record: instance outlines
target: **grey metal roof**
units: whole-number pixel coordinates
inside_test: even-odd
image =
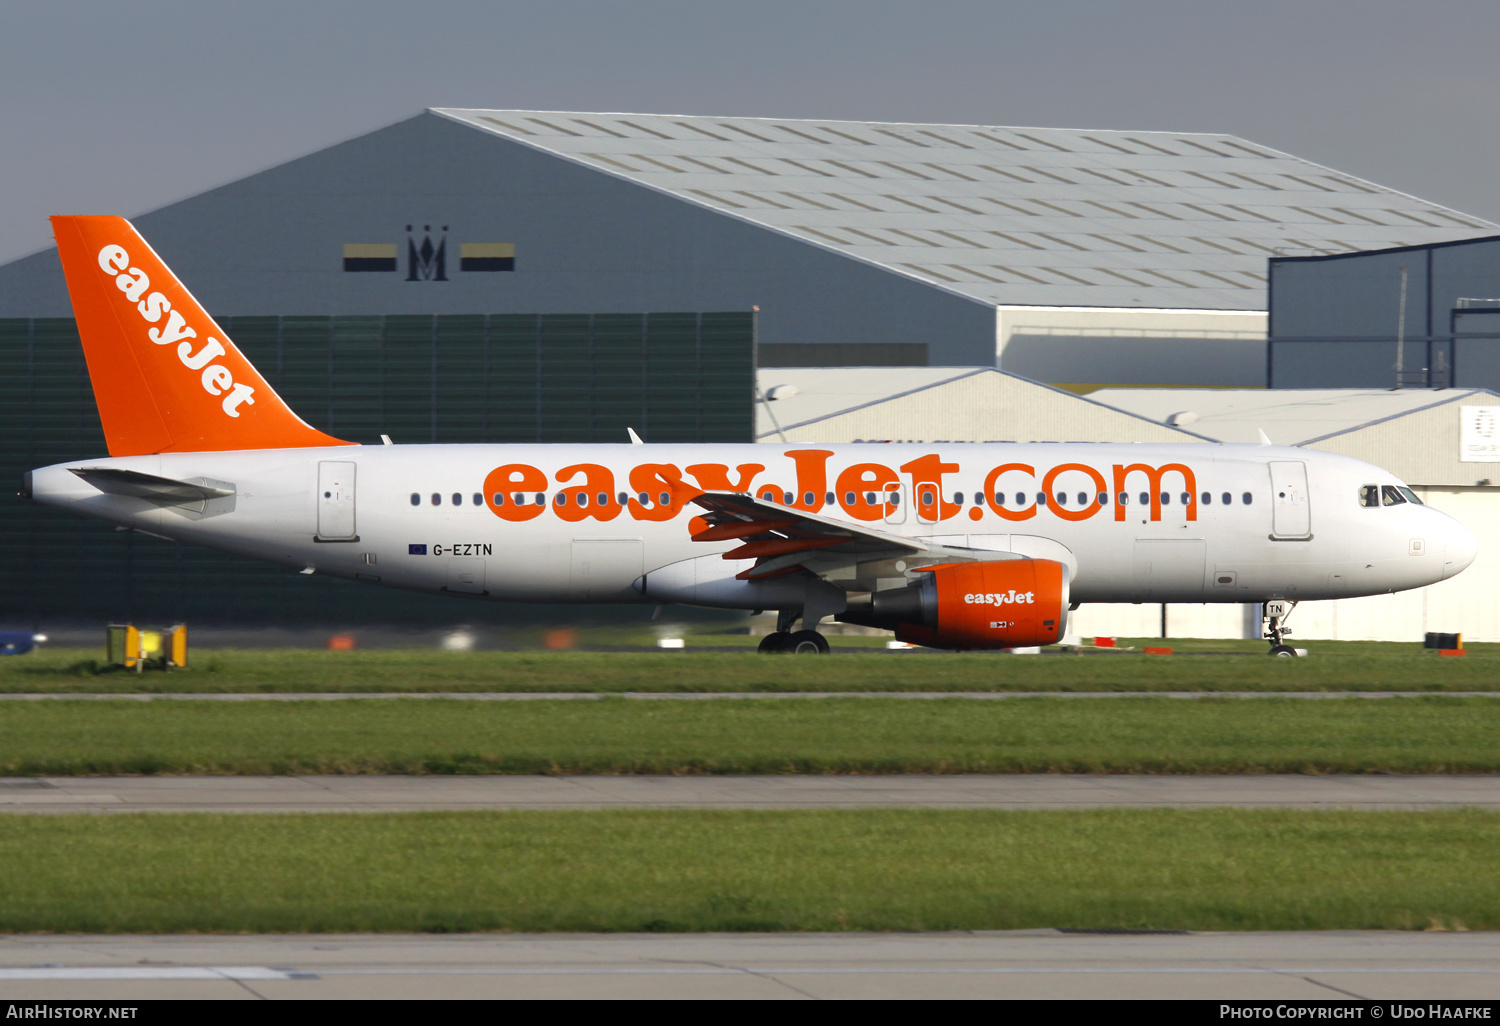
[[[433,109],[439,115],[988,304],[1264,310],[1266,257],[1337,253],[1443,241],[1496,232],[1500,226],[1232,136],[1219,134],[500,110]]]
[[[1223,442],[1256,443],[1263,429],[1274,444],[1284,445],[1308,445],[1369,426],[1439,406],[1457,403],[1491,405],[1496,396],[1485,389],[1405,390],[1347,389],[1153,389],[1109,388],[1089,392],[1089,398],[1161,423],[1169,423]]]

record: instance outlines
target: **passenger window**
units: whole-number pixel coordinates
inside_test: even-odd
[[[537,506],[546,506],[546,497],[545,493],[536,493],[534,503]]]
[[[892,491],[888,493],[887,498],[888,503],[893,506],[899,506],[900,502],[901,496],[899,491]]]
[[[1242,493],[1242,503],[1245,505],[1251,505],[1253,500],[1252,493],[1248,492]]]
[[[1129,497],[1127,493],[1122,492],[1118,494],[1118,501],[1120,506],[1127,506],[1129,503]]]
[[[1403,486],[1399,488],[1400,493],[1407,498],[1409,502],[1420,505],[1424,504],[1414,491],[1408,487]]]
[[[1140,504],[1144,506],[1150,504],[1150,497],[1149,493],[1140,493],[1139,498]]]
[[[1388,506],[1392,506],[1406,503],[1406,499],[1401,493],[1399,489],[1393,486],[1387,485],[1382,487],[1383,505]]]
[[[1078,493],[1078,502],[1080,506],[1086,506],[1089,500],[1087,493]]]
[[[1364,508],[1377,508],[1380,504],[1380,491],[1379,486],[1372,484],[1366,484],[1359,487],[1359,505]]]
[[[1184,506],[1191,505],[1192,499],[1191,493],[1185,492],[1181,494],[1181,501]]]
[[[851,491],[845,493],[844,500],[844,505],[851,506],[855,504],[855,493]]]
[[[769,489],[767,489],[762,492],[760,497],[763,501],[774,502],[776,497],[776,493]],[[646,504],[649,500],[648,494],[644,493],[640,493],[639,499],[642,504]]]
[[[624,507],[628,502],[628,493],[620,492],[617,497],[618,504]]]
[[[1170,504],[1170,493],[1160,493],[1160,504],[1164,506]]]
[[[493,500],[493,504],[497,506],[503,506],[505,503],[505,497],[503,493],[497,493],[499,492],[493,494],[492,498]]]
[[[411,493],[410,502],[412,506],[419,506],[421,501],[419,493]]]
[[[1058,492],[1055,498],[1058,505],[1062,506],[1066,506],[1066,493]]]
[[[453,506],[461,506],[463,501],[462,493],[453,493],[451,497]]]
[[[831,506],[835,504],[836,500],[835,494],[831,492],[825,493],[825,505]]]
[[[1202,505],[1211,505],[1212,501],[1212,495],[1208,492],[1203,492],[1201,498]]]
[[[996,492],[994,495],[994,501],[996,505],[1004,506],[1006,501],[1004,493]]]
[[[442,501],[440,493],[432,493],[430,499],[431,505],[436,506],[440,506]]]
[[[664,506],[669,506],[671,502],[670,494],[666,492],[663,492],[658,495],[659,501],[659,505]],[[788,497],[788,501],[790,501],[790,497]]]
[[[575,495],[576,504],[581,508],[586,508],[588,505],[589,498],[587,493],[580,492]]]
[[[1108,493],[1104,492],[1099,492],[1097,498],[1098,504],[1105,507],[1108,503]]]
[[[1043,493],[1038,493],[1036,499],[1038,505],[1043,506],[1047,505],[1047,496]]]
[[[1026,497],[1024,493],[1017,492],[1016,495],[1016,504],[1019,506],[1024,506],[1026,502]]]
[[[783,504],[790,505],[794,504],[794,497],[793,493],[787,492],[783,494]],[[662,493],[663,497],[662,505],[667,505],[669,500],[665,497],[667,493]]]
[[[935,501],[934,493],[927,491],[923,491],[921,494],[921,501],[923,505],[932,506]]]
[[[964,502],[964,493],[960,492],[954,493],[953,502],[957,505],[962,506]]]
[[[815,504],[815,494],[811,492],[805,492],[803,498],[803,505],[811,506]]]
[[[1232,497],[1230,492],[1224,492],[1221,496],[1222,505],[1223,504],[1227,506],[1232,504]]]
[[[597,504],[601,506],[607,506],[609,503],[609,497],[607,493],[598,493],[596,497]]]
[[[554,499],[554,505],[559,506],[567,505],[567,498],[566,493],[560,492],[555,494]]]
[[[483,506],[483,498],[482,493],[474,493],[472,497],[474,506]]]

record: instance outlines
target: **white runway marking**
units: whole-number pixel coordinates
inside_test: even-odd
[[[38,980],[43,981],[123,980],[282,980],[302,978],[296,970],[248,967],[152,966],[148,967],[56,967],[0,968],[0,981]]]

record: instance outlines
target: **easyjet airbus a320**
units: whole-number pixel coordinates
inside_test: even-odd
[[[118,217],[54,217],[53,225],[110,454],[31,471],[24,488],[32,499],[157,535],[315,572],[408,589],[523,602],[650,602],[780,611],[763,651],[827,652],[818,624],[830,619],[891,629],[907,642],[952,649],[998,649],[1054,643],[1063,635],[1070,606],[1100,602],[1265,602],[1273,654],[1289,654],[1282,619],[1295,601],[1381,594],[1433,584],[1462,571],[1476,555],[1473,535],[1376,465],[1297,447],[1202,444],[882,444],[356,445],[317,431],[291,411],[127,221]]]

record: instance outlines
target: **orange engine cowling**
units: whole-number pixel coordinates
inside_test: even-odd
[[[898,640],[926,646],[954,649],[993,649],[1054,644],[1062,637],[1069,606],[1069,570],[1063,563],[1042,559],[1017,559],[970,563],[946,564],[923,569],[930,575],[909,591],[917,591],[906,604],[915,615],[894,625]]]

